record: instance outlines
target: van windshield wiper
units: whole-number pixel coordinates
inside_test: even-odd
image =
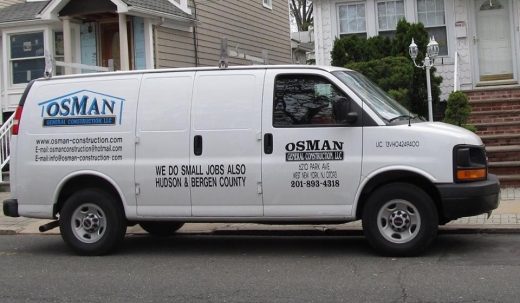
[[[417,116],[407,115],[402,115],[389,119],[386,120],[391,123],[392,122],[398,119],[400,120],[405,119],[415,119],[416,117]]]

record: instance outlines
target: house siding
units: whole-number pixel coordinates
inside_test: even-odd
[[[321,65],[331,65],[331,53],[333,45],[333,40],[336,38],[332,36],[332,26],[336,26],[331,23],[331,5],[329,1],[321,1],[323,0],[314,2],[315,10],[314,20],[315,24],[320,26],[315,26],[315,51],[317,60],[316,64]]]
[[[238,52],[261,58],[263,49],[268,51],[269,64],[291,64],[290,32],[288,3],[283,0],[273,0],[273,10],[263,7],[261,0],[253,0],[243,1],[233,0],[235,1],[203,2],[197,5],[197,18],[203,23],[197,26],[199,66],[217,66],[220,54],[220,39],[225,36],[228,40],[228,49],[234,49],[238,46]],[[157,68],[176,67],[186,67],[195,66],[195,61],[193,41],[193,33],[161,27],[158,30],[159,60]],[[250,65],[251,61],[241,59],[229,58],[230,65]]]
[[[2,9],[9,6],[14,4],[21,3],[25,2],[25,0],[0,0],[0,9]]]

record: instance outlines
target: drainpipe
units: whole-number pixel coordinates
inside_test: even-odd
[[[164,22],[164,17],[161,17],[158,23],[153,27],[154,35],[154,62],[156,70],[158,67],[159,60],[158,55],[159,57],[158,44],[158,27],[160,27]]]
[[[196,25],[193,25],[193,34],[194,48],[195,66],[197,67],[199,66],[198,51],[198,46],[197,29]],[[196,20],[197,16],[197,12],[196,1],[194,0],[192,0],[193,4],[194,12],[194,17]]]

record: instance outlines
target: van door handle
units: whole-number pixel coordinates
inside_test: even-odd
[[[265,154],[272,154],[273,150],[273,135],[270,133],[266,133],[264,136],[264,150]]]
[[[203,149],[203,143],[202,136],[198,135],[197,134],[194,138],[194,153],[197,157],[198,156],[202,155]]]

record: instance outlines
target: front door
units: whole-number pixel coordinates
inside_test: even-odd
[[[120,49],[119,26],[119,22],[112,22],[108,23],[100,23],[100,30],[101,66],[105,67],[109,67],[111,62],[113,62],[113,70],[116,71],[121,70],[120,57]],[[130,21],[127,21],[128,37],[128,45],[130,65],[130,69],[133,69],[132,42],[131,36],[132,29]]]
[[[360,181],[362,154],[362,128],[360,119],[356,124],[347,125],[336,121],[333,112],[334,103],[341,98],[350,99],[351,104],[355,101],[338,88],[343,85],[328,73],[314,70],[312,72],[296,71],[285,74],[277,74],[277,70],[267,70],[262,121],[262,128],[264,136],[264,147],[262,155],[262,173],[264,197],[264,215],[272,217],[300,217],[305,218],[328,217],[343,217],[351,215],[355,195]]]
[[[191,114],[190,153],[190,164],[189,168],[192,208],[192,214],[196,217],[230,217],[263,216],[263,209],[261,191],[261,112],[263,83],[265,70],[254,69],[250,70],[221,70],[196,72]]]
[[[511,35],[511,25],[510,14],[511,6],[508,0],[476,0],[475,5],[476,12],[475,16],[476,24],[476,35],[473,42],[477,45],[478,59],[478,82],[506,80],[514,79],[513,58],[513,45]]]

